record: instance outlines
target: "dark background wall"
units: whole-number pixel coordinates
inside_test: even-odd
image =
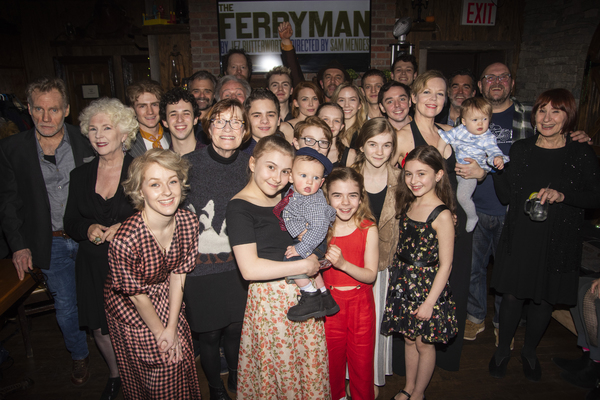
[[[137,76],[150,75],[160,80],[165,88],[170,87],[168,58],[175,44],[181,52],[184,77],[196,70],[205,68],[218,75],[219,66],[216,0],[189,0],[190,21],[188,25],[163,28],[142,27],[141,14],[155,2],[148,0],[118,1],[112,0],[2,0],[3,13],[0,19],[0,38],[4,55],[0,59],[0,93],[14,93],[24,100],[25,83],[41,75],[65,74],[64,65],[80,61],[97,62],[113,76],[105,80],[110,92],[104,93],[124,99],[126,68]],[[422,11],[422,17],[433,16],[434,22],[415,24],[407,39],[415,45],[415,54],[419,60],[421,70],[433,67],[449,70],[470,65],[478,75],[486,64],[497,59],[505,61],[515,73],[517,98],[529,101],[548,87],[565,87],[580,97],[586,55],[594,32],[600,20],[600,2],[593,0],[501,0],[495,26],[460,26],[462,0],[430,0],[428,8]],[[372,0],[371,41],[371,67],[389,69],[390,60],[389,44],[396,42],[391,32],[395,18],[409,16],[416,18],[417,14],[410,0]],[[76,71],[72,75],[77,82],[100,79],[99,73],[86,75]],[[156,0],[167,9],[174,3],[169,0]],[[73,27],[75,33],[68,33],[67,22]],[[253,82],[260,85],[260,77]],[[63,71],[56,70],[62,65]]]
[[[559,0],[525,0],[524,21],[521,48],[517,73],[517,86],[519,97],[531,101],[543,91],[552,88],[562,87],[571,90],[576,99],[580,99],[586,56],[591,43],[592,37],[600,22],[600,1],[594,0],[577,1]]]

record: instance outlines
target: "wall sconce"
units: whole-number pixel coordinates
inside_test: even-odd
[[[174,87],[179,87],[181,84],[182,71],[179,69],[183,68],[183,58],[181,54],[178,50],[177,45],[173,45],[173,50],[170,54],[170,60],[169,58],[170,66],[171,70],[170,77],[172,83]]]
[[[416,8],[418,13],[417,18],[414,22],[417,23],[425,22],[421,17],[422,8],[427,9],[428,7],[429,0],[411,0],[413,10],[414,9]]]

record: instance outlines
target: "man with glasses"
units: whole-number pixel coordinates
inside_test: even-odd
[[[480,182],[473,196],[479,221],[473,233],[472,266],[469,297],[467,307],[467,319],[464,339],[475,340],[477,334],[485,330],[484,324],[487,308],[486,298],[487,284],[486,274],[490,256],[495,254],[502,229],[506,208],[497,198],[491,177],[487,175],[474,160],[466,159],[470,164],[456,164],[456,174],[466,179],[477,178]],[[485,68],[478,83],[482,95],[492,106],[493,113],[489,129],[496,136],[498,147],[508,156],[511,144],[518,140],[533,136],[534,132],[531,122],[531,103],[522,103],[510,96],[515,83],[508,67],[501,63],[494,63]],[[498,342],[499,311],[501,296],[496,295],[495,304],[496,311],[493,323],[497,346]],[[572,139],[583,142],[588,141],[588,137],[582,130],[571,134]]]

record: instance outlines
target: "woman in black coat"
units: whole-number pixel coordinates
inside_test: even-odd
[[[109,379],[101,399],[108,400],[116,398],[121,384],[114,351],[108,332],[108,326],[106,321],[103,290],[108,272],[108,251],[109,243],[123,222],[135,212],[131,204],[125,195],[121,184],[127,177],[128,168],[133,158],[126,153],[135,137],[138,127],[133,110],[125,106],[117,99],[102,98],[91,103],[80,115],[80,125],[82,133],[89,138],[91,144],[98,155],[94,160],[75,169],[71,173],[68,201],[64,218],[64,225],[66,233],[80,244],[76,260],[76,278],[79,322],[80,326],[89,328],[93,333],[95,341],[110,370]]]
[[[582,247],[581,227],[583,223],[584,209],[600,207],[600,170],[597,157],[589,145],[571,141],[568,132],[572,132],[576,122],[576,107],[575,100],[570,92],[564,89],[554,89],[541,93],[532,110],[532,124],[538,133],[533,137],[515,142],[510,149],[510,162],[503,172],[494,175],[496,192],[502,204],[510,204],[497,251],[491,286],[503,295],[500,311],[499,345],[489,365],[490,374],[495,377],[504,377],[510,355],[510,344],[520,320],[523,306],[527,302],[527,326],[524,344],[521,354],[524,373],[529,380],[538,381],[541,377],[541,367],[536,355],[536,348],[547,327],[555,304],[575,305],[577,298],[577,289]],[[547,209],[547,217],[543,220],[525,212],[537,198]]]

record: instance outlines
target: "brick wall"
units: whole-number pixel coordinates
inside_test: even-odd
[[[191,46],[193,71],[204,69],[216,75],[220,73],[218,40],[217,7],[215,0],[189,0]],[[373,68],[389,69],[390,55],[388,44],[393,43],[395,40],[391,32],[395,21],[396,6],[394,1],[386,0],[371,0],[371,47],[371,64]]]
[[[217,76],[220,71],[218,38],[217,5],[215,0],[189,0],[191,50],[192,52],[192,63],[193,71],[203,70],[207,70]]]
[[[537,96],[547,89],[563,87],[571,91],[578,100],[580,96],[585,61],[592,37],[600,20],[600,3],[596,0],[526,0],[524,16],[524,25],[516,84],[518,98],[524,101],[534,101]]]

